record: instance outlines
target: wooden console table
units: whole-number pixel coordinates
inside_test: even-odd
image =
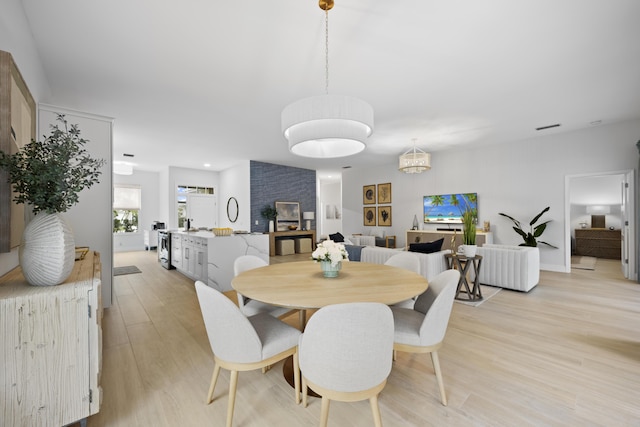
[[[290,239],[298,237],[306,237],[311,238],[312,242],[312,250],[314,250],[316,246],[316,234],[315,230],[296,230],[292,231],[285,231],[269,232],[269,256],[275,256],[276,252],[276,240],[283,239]]]

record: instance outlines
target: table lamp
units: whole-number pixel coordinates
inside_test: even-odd
[[[311,228],[311,220],[314,220],[315,216],[314,212],[303,212],[303,219],[306,220],[306,230],[310,230]]]

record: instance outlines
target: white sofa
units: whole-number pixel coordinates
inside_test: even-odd
[[[428,254],[416,252],[408,252],[416,255],[420,262],[420,273],[429,281],[438,274],[448,269],[444,255],[452,252],[449,250],[443,250],[438,252]],[[367,246],[362,248],[360,261],[370,263],[383,264],[392,256],[402,251],[402,249],[397,249],[378,247]]]
[[[490,244],[486,244],[477,248],[477,254],[483,257],[479,275],[479,283],[484,284],[521,291],[527,292],[537,285],[539,281],[540,269],[540,260],[539,249],[536,247],[530,247]]]

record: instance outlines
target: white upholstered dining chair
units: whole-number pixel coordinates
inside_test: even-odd
[[[401,268],[420,274],[420,262],[418,258],[414,253],[408,252],[401,252],[390,257],[385,263],[385,265]],[[414,305],[417,295],[416,297],[401,301],[391,306],[412,309]],[[397,285],[402,287],[402,282]]]
[[[447,402],[437,350],[442,346],[452,309],[460,273],[456,270],[445,270],[430,281],[428,289],[417,298],[413,309],[398,307],[392,307],[395,331],[394,340],[394,356],[396,351],[415,353],[430,353],[441,396],[442,404],[446,406]]]
[[[236,391],[239,371],[247,371],[263,368],[291,356],[294,360],[294,384],[296,405],[300,400],[300,380],[297,353],[298,340],[301,332],[266,313],[260,313],[247,318],[233,302],[220,292],[198,281],[195,286],[207,333],[214,356],[214,368],[206,403],[211,404],[220,368],[231,371],[226,426],[231,427],[233,418]]]
[[[349,303],[332,305],[321,308],[312,316],[299,340],[299,365],[302,373],[303,405],[307,407],[307,386],[322,397],[320,426],[327,426],[330,400],[351,402],[369,399],[372,409],[375,425],[381,427],[381,418],[378,403],[378,395],[385,385],[391,369],[393,348],[393,318],[390,308],[382,303]]]
[[[247,316],[251,316],[260,313],[267,313],[278,318],[282,318],[297,311],[293,309],[285,307],[279,307],[248,298],[239,293],[237,293],[238,304],[242,312]],[[237,258],[234,262],[234,277],[245,271],[269,265],[262,259],[253,255],[244,255]]]

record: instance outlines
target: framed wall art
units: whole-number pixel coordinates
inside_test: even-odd
[[[378,203],[381,204],[387,204],[392,202],[391,183],[385,183],[383,184],[378,184],[377,187],[377,191]]]
[[[372,204],[376,204],[376,186],[374,185],[365,185],[367,186],[363,186],[363,204],[368,205]]]
[[[392,224],[392,210],[391,206],[378,206],[377,210],[378,214],[377,216],[378,226],[389,226],[389,228]]]
[[[376,208],[374,207],[364,207],[363,210],[363,222],[364,226],[376,226]]]
[[[275,201],[275,207],[277,212],[276,225],[277,223],[276,231],[286,231],[300,229],[301,224],[300,219],[300,206],[299,202],[283,202]]]

